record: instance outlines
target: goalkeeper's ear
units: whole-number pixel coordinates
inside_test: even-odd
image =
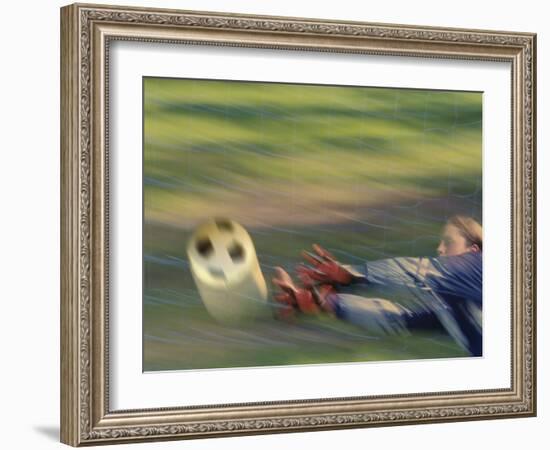
[[[480,247],[476,244],[474,243],[469,247],[469,251],[473,253],[477,253],[482,251],[481,250]]]

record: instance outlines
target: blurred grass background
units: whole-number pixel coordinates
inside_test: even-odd
[[[315,242],[327,248],[344,263],[359,264],[367,260],[396,256],[433,256],[443,224],[450,215],[459,213],[473,216],[481,222],[482,178],[482,93],[202,80],[144,78],[144,295],[143,300],[144,370],[161,370],[411,359],[465,356],[442,330],[415,332],[413,336],[376,339],[365,330],[330,318],[302,318],[292,325],[267,319],[237,329],[217,324],[204,309],[190,273],[185,250],[190,233],[201,222],[212,217],[228,217],[242,224],[252,236],[263,273],[269,285],[276,265],[291,271],[300,260],[300,251]]]

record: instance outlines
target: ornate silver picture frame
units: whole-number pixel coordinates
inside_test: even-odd
[[[530,33],[442,28],[204,12],[136,8],[99,5],[75,4],[61,8],[61,442],[74,446],[256,434],[534,416],[536,412],[536,99],[536,35]],[[511,298],[502,308],[510,308],[510,386],[472,390],[413,392],[401,394],[299,399],[242,401],[221,404],[164,406],[149,408],[116,410],[111,406],[109,294],[110,279],[109,190],[114,173],[110,172],[109,71],[111,45],[118,40],[177,45],[199,45],[307,52],[318,52],[445,60],[506,62],[510,64],[511,148],[502,150],[502,158],[511,158],[511,234]],[[484,161],[488,167],[500,161]]]

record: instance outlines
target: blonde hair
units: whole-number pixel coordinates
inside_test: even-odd
[[[478,245],[480,252],[482,249],[482,227],[476,220],[471,217],[459,215],[454,215],[448,219],[447,224],[452,225],[458,229],[460,234],[464,237],[469,245]]]

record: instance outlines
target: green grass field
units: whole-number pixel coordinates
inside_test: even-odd
[[[328,317],[303,317],[291,325],[268,318],[236,328],[221,326],[208,315],[191,278],[185,248],[193,228],[210,217],[228,217],[242,224],[252,236],[265,279],[270,281],[275,266],[282,266],[291,271],[300,260],[300,251],[315,242],[331,250],[342,262],[357,264],[369,260],[395,256],[421,256],[434,254],[442,224],[451,214],[462,213],[481,219],[482,156],[481,93],[477,93],[145,78],[144,91],[144,370],[160,370],[413,359],[465,356],[444,331],[418,332],[409,337],[375,338],[368,331]]]

